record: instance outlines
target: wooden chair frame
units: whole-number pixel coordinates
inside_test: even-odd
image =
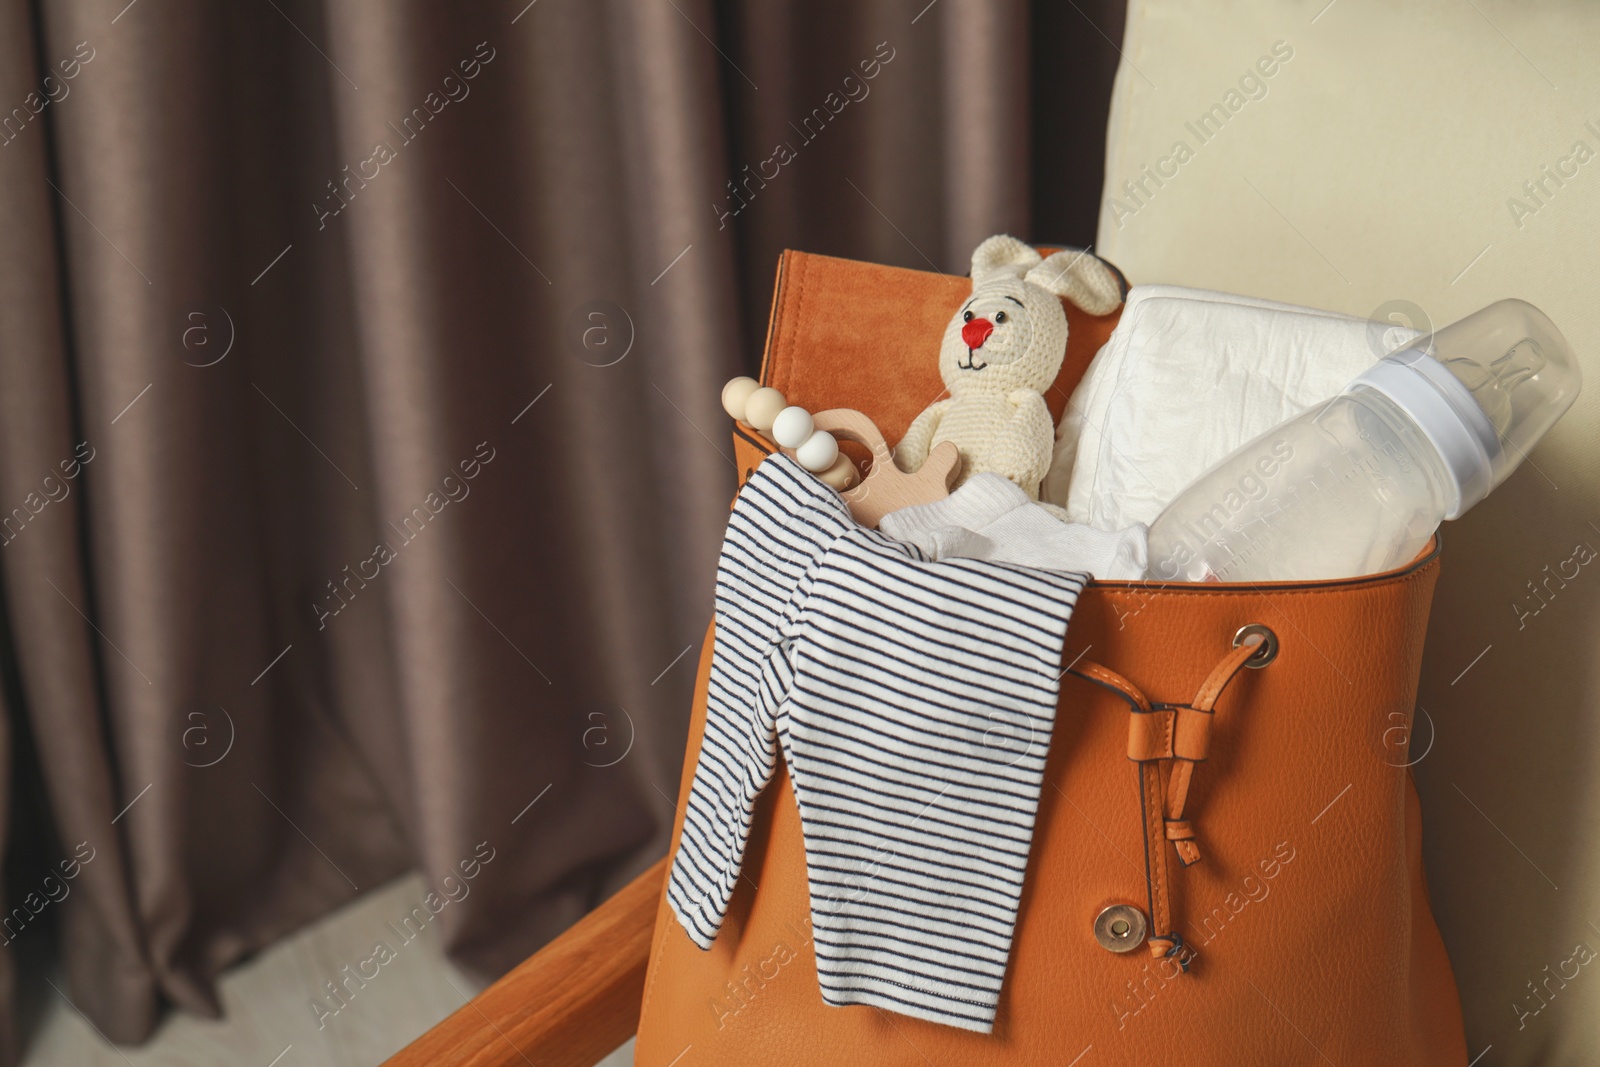
[[[663,858],[568,930],[386,1062],[386,1067],[438,1067],[443,1064],[482,1067],[591,1067],[637,1032],[651,941],[667,867]]]

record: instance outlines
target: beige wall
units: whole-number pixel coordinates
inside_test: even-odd
[[[1429,638],[1412,755],[1423,796],[1428,870],[1436,910],[1461,985],[1472,1056],[1493,1045],[1483,1065],[1600,1063],[1600,958],[1539,1002],[1528,990],[1567,963],[1580,943],[1600,952],[1600,561],[1579,566],[1578,545],[1600,545],[1600,99],[1600,4],[1513,5],[1495,0],[1395,3],[1349,0],[1294,5],[1134,0],[1112,112],[1098,249],[1137,282],[1167,282],[1221,289],[1371,316],[1396,311],[1441,325],[1500,297],[1521,296],[1549,313],[1581,355],[1588,387],[1573,409],[1505,486],[1444,532],[1446,549]],[[1202,138],[1190,126],[1214,104],[1233,105],[1221,127]],[[1542,602],[1528,592],[1564,564],[1570,581],[1550,580]],[[1143,178],[1144,189],[1130,196],[1122,183]]]

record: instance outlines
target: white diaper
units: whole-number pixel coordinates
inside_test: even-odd
[[[1071,521],[1108,531],[1153,521],[1178,493],[1234,449],[1311,406],[1327,400],[1387,352],[1416,336],[1417,331],[1335,313],[1234,295],[1166,285],[1132,287],[1117,328],[1089,366],[1058,428],[1054,460],[1041,497],[1064,506]]]

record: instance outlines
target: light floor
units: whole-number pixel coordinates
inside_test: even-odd
[[[366,959],[385,924],[406,913],[425,893],[421,876],[409,875],[374,891],[226,973],[218,986],[225,1016],[218,1022],[172,1012],[147,1045],[119,1049],[106,1043],[87,1020],[46,984],[36,968],[19,975],[19,983],[40,982],[41,1006],[23,1062],[24,1067],[149,1067],[153,1065],[269,1067],[375,1067],[455,1009],[478,990],[444,958],[433,925],[406,946],[337,1014],[318,1018],[310,1003],[341,968]],[[604,1060],[603,1067],[625,1067],[632,1062],[631,1043]],[[52,974],[51,980],[65,991],[63,980]]]

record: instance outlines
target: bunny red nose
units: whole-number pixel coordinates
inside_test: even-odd
[[[962,335],[963,341],[969,349],[976,349],[981,347],[994,329],[993,323],[983,318],[974,318],[966,323],[962,329]]]

